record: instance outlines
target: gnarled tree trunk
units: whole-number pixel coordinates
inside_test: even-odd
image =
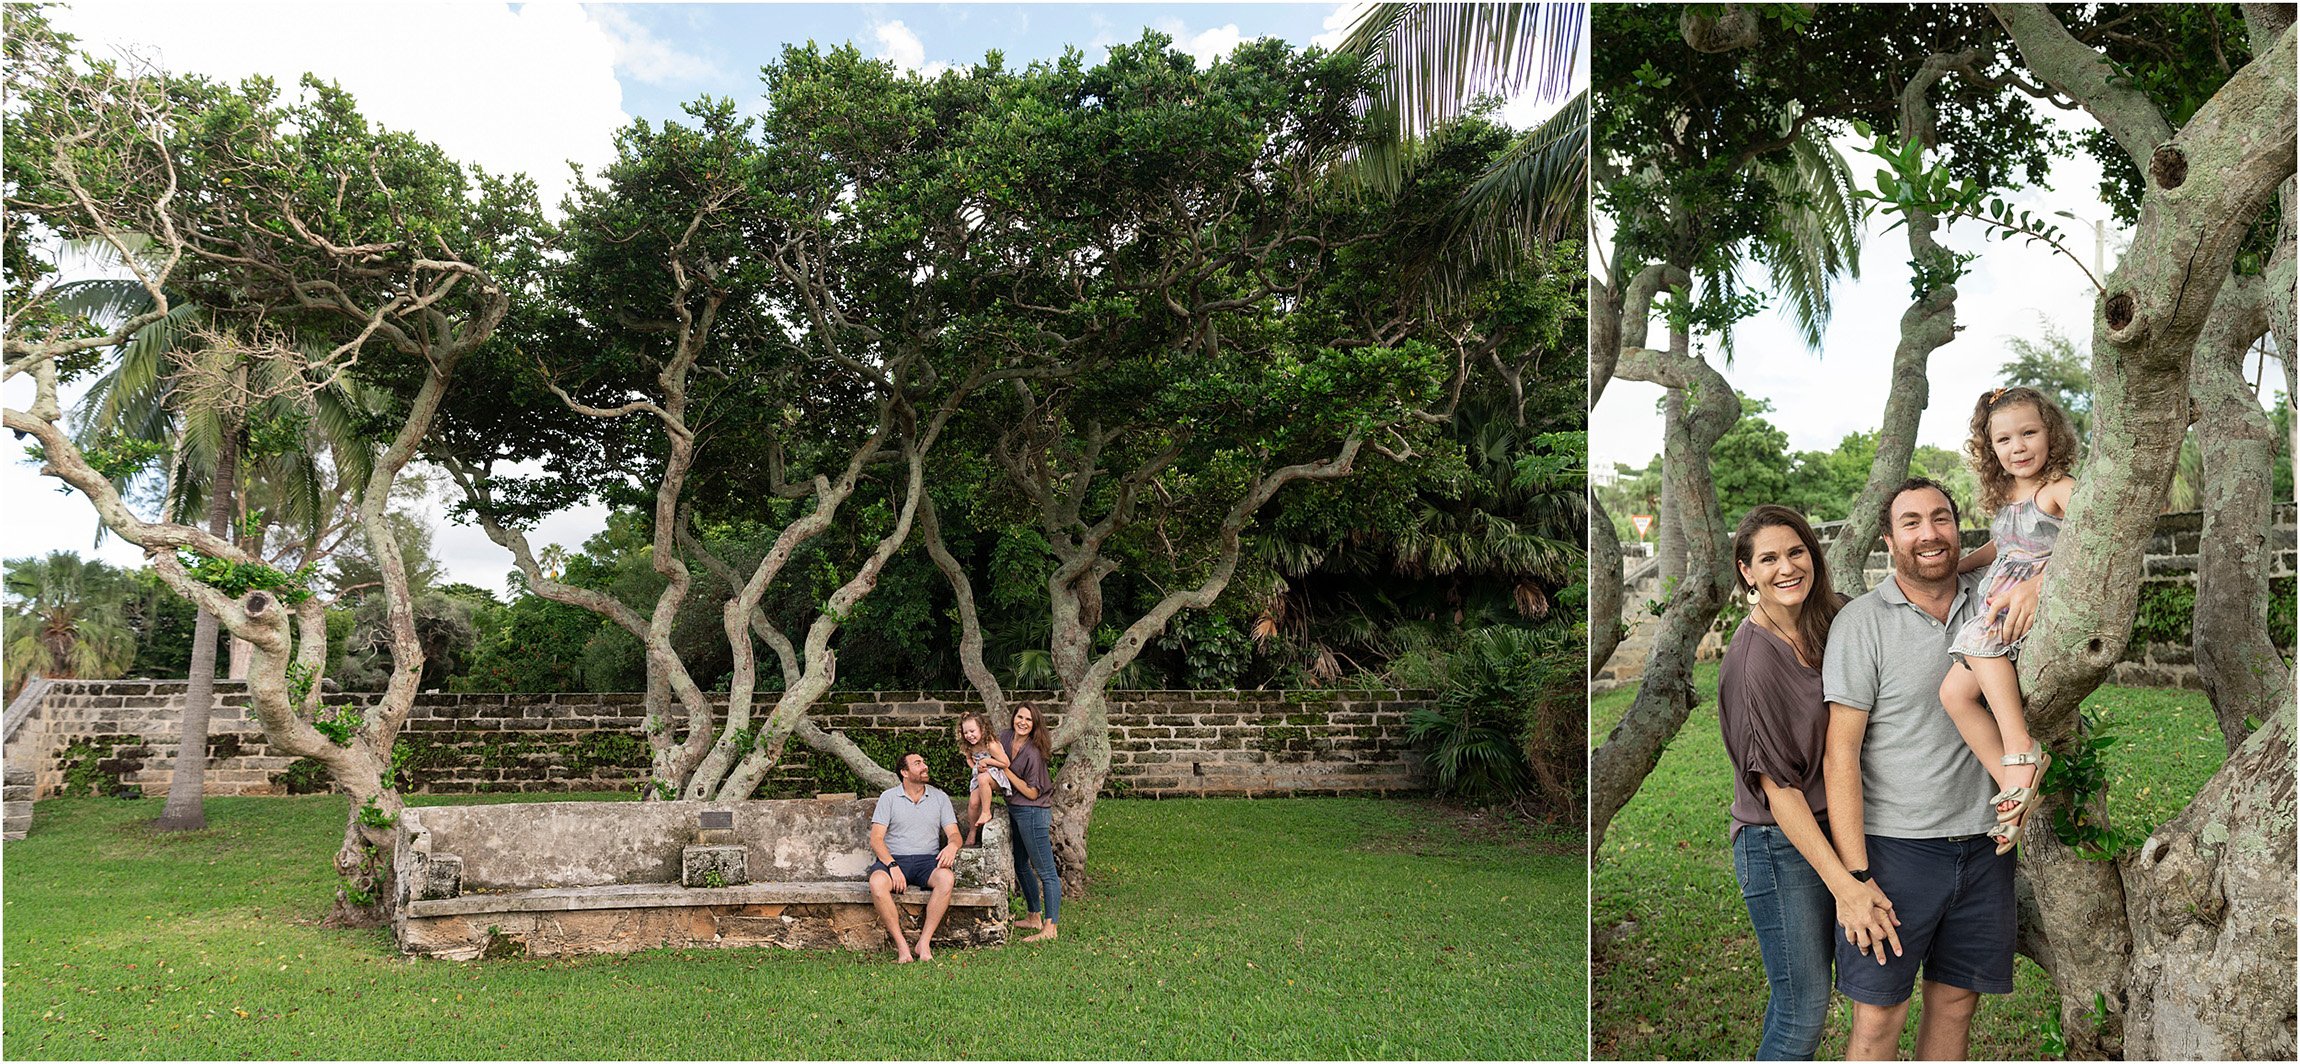
[[[1879,534],[1879,512],[1891,491],[1907,477],[1921,418],[1930,401],[1927,370],[1930,354],[1953,340],[1958,329],[1955,316],[1956,286],[1943,282],[1917,296],[1903,315],[1877,447],[1867,482],[1855,500],[1827,555],[1836,590],[1852,598],[1867,592],[1865,565]],[[1927,94],[1948,72],[1965,67],[1981,58],[1978,49],[1955,55],[1939,54],[1928,57],[1901,92],[1898,132],[1904,142],[1915,142],[1930,151],[1937,141],[1936,115]],[[1933,236],[1939,222],[1928,212],[1912,209],[1905,218],[1913,267],[1944,271],[1954,261]]]
[[[2062,749],[2076,732],[2077,704],[2102,681],[2130,639],[2148,536],[2166,497],[2190,411],[2189,359],[2220,296],[2244,232],[2294,171],[2294,44],[2289,24],[2255,46],[2255,60],[2231,77],[2178,132],[2100,54],[2073,38],[2044,5],[1991,5],[2032,70],[2093,113],[2148,180],[2133,246],[2108,279],[2094,322],[2095,448],[2045,579],[2046,611],[2030,636],[2021,671],[2030,731]],[[2293,1057],[2293,941],[2292,846],[2294,787],[2288,688],[2280,706],[2251,707],[2254,714],[2283,717],[2254,736],[2179,817],[2134,854],[2114,862],[2081,861],[2041,830],[2022,855],[2053,949],[2063,1025],[2073,1056],[2179,1057],[2211,1044],[2205,1055]],[[2046,794],[2037,816],[2090,796]],[[2184,916],[2186,898],[2231,902]]]
[[[1675,395],[1693,394],[1686,415],[1665,421],[1664,499],[1674,498],[1683,529],[1686,575],[1673,586],[1634,703],[1590,758],[1590,853],[1598,853],[1611,819],[1627,802],[1657,762],[1666,743],[1682,726],[1695,699],[1691,671],[1699,644],[1723,604],[1731,572],[1722,517],[1710,471],[1710,455],[1717,441],[1740,417],[1739,396],[1713,367],[1689,354],[1689,338],[1683,327],[1672,326],[1669,351],[1629,346],[1643,341],[1650,301],[1629,303],[1615,376],[1661,384]]]
[[[2191,390],[2204,431],[2198,433],[2204,475],[2202,528],[2192,623],[2193,658],[2229,750],[2235,750],[2271,704],[2292,688],[2292,669],[2269,640],[2270,573],[2281,545],[2272,541],[2274,501],[2270,492],[2278,433],[2242,375],[2242,363],[2256,340],[2267,331],[2265,278],[2233,278],[2225,284],[2193,355]]]

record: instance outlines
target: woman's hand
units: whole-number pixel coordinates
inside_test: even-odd
[[[1885,948],[1889,944],[1894,956],[1902,955],[1902,948],[1895,929],[1900,922],[1889,899],[1874,882],[1857,883],[1854,889],[1837,897],[1837,920],[1844,928],[1847,939],[1864,955],[1873,955],[1881,966],[1886,962]]]

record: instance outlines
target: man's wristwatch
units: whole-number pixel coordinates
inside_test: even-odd
[[[1871,881],[1871,872],[1866,868],[1854,870],[1848,870],[1850,876],[1859,882],[1867,883]]]

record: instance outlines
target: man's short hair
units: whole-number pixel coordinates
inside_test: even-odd
[[[906,751],[897,757],[898,774],[908,768],[910,759],[917,758],[923,766],[926,762],[923,755],[915,751]]]
[[[1956,499],[1946,487],[1928,477],[1912,476],[1904,480],[1886,496],[1880,507],[1878,518],[1879,535],[1889,541],[1893,522],[1894,505],[1901,494],[1914,490],[1927,489],[1938,491],[1947,501],[1952,513],[1952,519],[1961,529],[1961,519]]]

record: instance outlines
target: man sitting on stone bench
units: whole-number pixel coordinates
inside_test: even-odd
[[[869,848],[877,859],[868,868],[873,903],[896,948],[898,964],[914,960],[914,951],[903,935],[896,895],[913,886],[931,891],[915,947],[915,960],[932,960],[930,941],[950,903],[955,880],[953,869],[962,844],[953,805],[946,793],[927,784],[928,764],[921,754],[906,751],[897,762],[900,784],[881,793],[871,818]],[[945,843],[938,851],[934,845],[938,833]]]

